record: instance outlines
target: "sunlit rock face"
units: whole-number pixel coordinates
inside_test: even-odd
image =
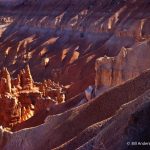
[[[96,93],[99,94],[103,92],[113,86],[119,85],[120,84],[124,81],[123,76],[123,69],[126,62],[127,52],[128,51],[124,48],[122,48],[122,49],[116,57],[109,57],[105,56],[96,60],[95,70],[96,70],[95,84],[96,88]],[[131,77],[127,77],[128,80]]]
[[[9,127],[10,128],[22,122],[27,120],[35,114],[42,110],[49,108],[54,105],[65,102],[65,98],[64,87],[51,81],[52,80],[46,80],[42,83],[37,83],[33,81],[30,71],[29,65],[27,65],[20,73],[16,79],[11,78],[9,71],[5,68],[1,71],[0,86],[0,124],[5,127]]]
[[[100,150],[102,147],[109,150],[113,150],[117,148],[117,150],[128,149],[127,145],[127,141],[131,142],[133,140],[141,140],[142,138],[147,139],[146,136],[149,135],[149,126],[150,122],[149,118],[150,104],[150,79],[149,81],[150,74],[150,70],[146,72],[124,84],[112,89],[104,94],[97,97],[93,102],[87,103],[82,107],[78,107],[57,115],[49,116],[46,118],[44,123],[40,125],[33,128],[27,128],[23,130],[17,132],[13,132],[3,131],[0,127],[0,134],[5,136],[1,136],[2,146],[3,150],[8,150],[11,148],[12,150],[21,149],[39,150],[44,149],[49,149],[59,150],[74,149],[85,150],[93,148],[92,150],[96,149]],[[63,135],[67,132],[66,136]],[[67,128],[70,127],[70,130]]]
[[[96,73],[95,83],[96,85],[96,90],[97,94],[103,92],[111,87],[116,86],[129,79],[133,78],[141,73],[145,70],[150,68],[150,42],[148,41],[143,41],[145,42],[138,43],[136,44],[130,48],[124,48],[124,46],[116,57],[107,57],[107,56],[100,58],[96,60],[96,67],[95,65]]]
[[[124,149],[118,143],[122,143],[130,137],[130,127],[138,125],[137,115],[141,121],[148,113],[140,116],[141,111],[133,116],[129,113],[135,113],[142,104],[149,101],[149,92],[145,93],[150,87],[150,71],[143,73],[142,72],[150,67],[150,12],[150,4],[149,0],[51,0],[31,0],[21,1],[0,1],[0,106],[0,125],[18,132],[9,132],[0,127],[0,149],[6,150],[27,149],[32,150],[59,149],[72,149],[85,150],[106,149],[111,150]],[[116,116],[113,114],[121,108],[122,108]],[[149,118],[145,118],[147,124],[149,124]],[[149,110],[149,107],[142,110]],[[128,79],[132,79],[125,83]],[[144,127],[142,123],[140,127]]]
[[[40,0],[36,1],[26,1],[16,7],[11,8],[11,10],[2,8],[0,10],[1,15],[0,18],[0,47],[1,51],[0,56],[0,69],[5,65],[15,77],[27,62],[31,64],[31,71],[34,81],[40,81],[50,78],[57,82],[59,82],[64,85],[69,86],[67,97],[68,99],[85,90],[90,85],[94,85],[95,72],[94,68],[96,59],[105,56],[103,55],[114,57],[121,51],[122,47],[131,48],[137,43],[145,41],[149,38],[149,0],[142,1],[118,0],[120,1],[104,0],[95,0],[91,1],[79,0],[74,1],[66,0],[62,1],[58,0],[49,1],[45,0]]]
[[[31,75],[29,66],[27,64],[27,68],[26,66],[25,70],[21,71],[20,76],[21,83],[20,83],[22,86],[24,90],[31,90],[33,87],[33,80]]]

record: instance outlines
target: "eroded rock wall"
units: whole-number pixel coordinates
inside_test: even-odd
[[[89,131],[91,134],[92,130],[85,130],[83,130],[96,123],[101,122],[102,125],[96,136],[91,139],[85,138],[89,141],[85,141],[85,144],[82,143],[78,145],[78,149],[80,147],[84,149],[91,148],[91,146],[97,147],[102,145],[98,142],[102,142],[107,149],[114,150],[117,144],[118,150],[121,146],[120,143],[125,144],[127,139],[135,135],[125,133],[126,129],[131,131],[130,126],[132,130],[132,123],[136,128],[136,123],[139,124],[144,127],[145,124],[141,121],[143,117],[148,121],[149,120],[145,112],[137,115],[133,116],[132,115],[141,108],[143,104],[148,107],[143,107],[146,113],[149,109],[149,105],[145,104],[150,102],[149,92],[150,84],[149,78],[150,76],[150,71],[149,71],[142,74],[134,79],[127,82],[119,86],[114,88],[109,91],[98,97],[93,101],[84,105],[61,114],[56,115],[47,117],[44,124],[35,127],[22,130],[12,133],[5,132],[6,136],[7,142],[4,142],[3,148],[6,150],[11,147],[12,150],[19,149],[23,149],[23,148],[32,150],[37,149],[53,149],[65,143],[78,135],[83,131],[85,137]],[[120,107],[121,107],[120,111],[118,112],[116,116],[113,116]],[[135,116],[139,118],[135,123],[134,120]],[[113,142],[113,144],[110,144],[113,140],[118,142]],[[92,142],[93,138],[94,138],[94,143]],[[117,138],[121,136],[123,138]],[[124,106],[120,106],[124,104]],[[70,130],[67,129],[70,128]]]
[[[31,64],[31,70],[34,80],[39,81],[50,78],[70,87],[68,90],[67,98],[70,98],[78,94],[90,85],[94,84],[95,73],[94,69],[95,61],[96,59],[105,55],[114,57],[118,54],[122,47],[130,48],[136,43],[149,38],[149,2],[148,0],[142,1],[139,0],[135,1],[125,0],[113,1],[104,0],[84,1],[85,0],[75,1],[66,0],[62,1],[58,0],[50,1],[42,0],[36,1],[29,1],[10,10],[1,8],[1,18],[8,18],[9,22],[2,24],[7,26],[1,30],[0,47],[1,51],[0,56],[0,67],[6,66],[15,77],[21,69],[25,67],[26,62]]]
[[[140,74],[145,70],[150,68],[150,41],[148,41],[150,40],[139,43],[136,44],[130,48],[124,48],[124,46],[116,57],[109,57],[105,56],[96,60],[96,66],[95,64],[96,74],[95,82],[96,88],[96,93],[99,94],[103,92],[111,87],[116,86]]]
[[[64,87],[51,81],[52,80],[46,80],[42,83],[37,83],[33,81],[29,66],[28,64],[25,69],[22,70],[16,79],[13,79],[7,69],[8,68],[4,68],[1,72],[0,83],[0,125],[4,126],[5,127],[12,127],[15,125],[27,120],[35,114],[44,109],[46,110],[48,108],[47,112],[48,110],[49,112],[50,107],[59,103],[64,103],[65,99]]]

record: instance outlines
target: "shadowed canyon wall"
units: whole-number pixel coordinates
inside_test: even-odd
[[[0,11],[1,15],[0,16],[5,23],[2,23],[2,27],[0,42],[0,47],[1,51],[0,58],[0,67],[6,66],[15,77],[21,69],[28,63],[30,64],[33,77],[36,81],[39,81],[50,78],[55,81],[59,81],[62,84],[68,87],[67,99],[81,92],[88,86],[94,84],[95,72],[94,68],[96,59],[105,55],[110,56],[116,56],[123,47],[128,48],[136,47],[137,43],[146,41],[149,37],[149,2],[148,0],[142,1],[126,1],[122,0],[118,1],[95,0],[91,1],[73,1],[69,0],[61,1],[56,0],[50,1],[43,0],[42,2],[40,1],[33,2],[28,1],[17,6],[10,8],[12,11],[2,8]]]
[[[0,103],[0,125],[4,126],[0,128],[0,149],[5,150],[20,150],[24,149],[33,150],[65,149],[74,150],[94,150],[99,149],[117,150],[128,149],[126,142],[136,139],[140,139],[140,135],[145,138],[149,132],[149,97],[150,82],[150,4],[149,0],[28,0],[24,1],[12,0],[0,0]]]

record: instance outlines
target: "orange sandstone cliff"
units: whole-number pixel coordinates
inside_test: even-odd
[[[0,0],[0,149],[5,150],[62,150],[117,150],[144,149],[150,148],[142,143],[148,142],[150,137],[149,124],[150,69],[150,4],[149,0]],[[137,145],[133,147],[132,142],[141,142],[141,146]]]

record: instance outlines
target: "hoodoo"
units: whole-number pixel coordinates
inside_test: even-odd
[[[141,150],[150,149],[149,139],[150,135],[149,126],[150,74],[150,0],[0,0],[0,150],[104,150]]]
[[[7,69],[8,68],[3,68],[1,72],[1,78],[0,85],[0,89],[1,93],[11,93],[11,78],[9,73]]]
[[[30,68],[28,64],[25,69],[22,70],[16,79],[11,78],[10,74],[7,69],[8,68],[3,68],[2,72],[1,70],[0,91],[0,121],[2,126],[11,128],[15,125],[22,122],[27,120],[33,116],[35,114],[41,111],[42,110],[47,109],[49,110],[52,105],[58,105],[56,104],[65,102],[65,92],[63,86],[55,83],[50,80],[46,80],[42,83],[37,83],[33,81],[32,76],[30,72]]]
[[[27,90],[31,90],[33,87],[33,81],[30,70],[29,66],[28,64],[25,68],[25,69],[22,70],[20,74],[21,81],[20,79],[21,82],[22,83],[20,83],[23,89]]]

